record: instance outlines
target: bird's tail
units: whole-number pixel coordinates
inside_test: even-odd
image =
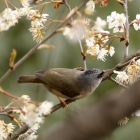
[[[42,81],[37,77],[33,75],[30,75],[26,76],[20,76],[18,80],[18,83],[42,83]]]

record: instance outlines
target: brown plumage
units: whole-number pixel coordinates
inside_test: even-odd
[[[52,93],[58,97],[60,97],[68,99],[79,99],[84,97],[92,93],[100,83],[104,72],[101,70],[97,69],[93,69],[82,71],[81,71],[74,69],[59,68],[55,68],[53,69],[49,69],[41,71],[36,72],[35,75],[24,76],[20,76],[18,82],[21,83],[35,83],[42,84]]]

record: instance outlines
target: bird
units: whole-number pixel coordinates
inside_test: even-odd
[[[73,100],[77,100],[85,97],[93,93],[96,88],[98,87],[102,80],[103,74],[104,76],[104,71],[100,69],[95,68],[84,70],[82,71],[77,69],[61,68],[52,68],[50,69],[42,70],[35,72],[35,74],[34,75],[30,75],[20,76],[18,80],[18,83],[34,83],[43,85],[46,87],[48,91],[55,95],[59,100],[63,107],[66,107],[67,105],[61,98],[69,99]]]

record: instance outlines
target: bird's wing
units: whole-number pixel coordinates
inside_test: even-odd
[[[39,71],[35,73],[35,74],[39,79],[43,81],[48,85],[50,89],[54,89],[60,92],[64,95],[68,97],[75,97],[79,95],[80,93],[79,94],[80,89],[78,89],[77,85],[74,84],[78,82],[75,80],[77,80],[76,76],[77,70],[72,69],[58,68],[56,69],[50,69],[43,71]]]

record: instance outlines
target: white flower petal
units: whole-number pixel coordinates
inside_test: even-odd
[[[111,46],[109,50],[109,53],[111,57],[113,56],[115,52],[114,47]]]
[[[99,51],[99,55],[98,53],[97,59],[104,61],[106,60],[105,57],[105,56],[109,55],[107,54],[108,52],[109,51],[103,48]]]

